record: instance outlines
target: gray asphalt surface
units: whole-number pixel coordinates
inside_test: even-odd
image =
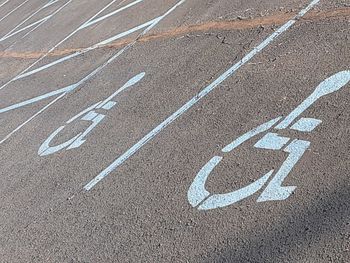
[[[350,2],[344,0],[320,1],[301,18],[199,101],[158,133],[147,139],[143,145],[91,189],[85,187],[120,156],[127,153],[156,127],[193,98],[198,100],[200,92],[250,52],[312,2],[308,1],[285,0],[279,1],[187,0],[171,10],[179,1],[173,0],[116,1],[68,0],[49,1],[37,0],[0,0],[0,262],[298,262],[350,262],[350,186],[349,182],[350,154],[349,104],[350,84],[346,84],[338,91],[320,98],[299,117],[323,120],[314,130],[307,133],[289,129],[268,131],[249,140],[231,152],[223,153],[222,149],[243,134],[279,116],[286,116],[310,95],[320,83],[339,72],[350,72]],[[268,132],[311,143],[283,181],[283,186],[296,186],[295,190],[283,200],[256,202],[289,156],[287,150],[258,149],[255,145]],[[205,182],[205,188],[211,195],[229,193],[252,184],[273,168],[276,172],[265,184],[245,198],[222,207],[206,210],[191,204],[188,192],[201,170],[215,155],[224,157]],[[84,138],[85,142],[80,147],[67,150],[69,145],[41,157],[43,143],[59,128],[65,126],[49,141],[49,147],[60,145],[89,128],[91,121],[78,119],[66,122],[88,107],[107,98],[134,76],[144,72],[142,79],[113,98],[116,103],[111,109],[95,109],[94,113],[106,115]],[[144,27],[128,31],[172,10],[147,33]],[[49,93],[77,83],[74,89],[55,94]],[[17,104],[33,98],[39,98],[24,105]],[[102,42],[123,32],[118,39]],[[36,69],[33,74],[22,75]]]

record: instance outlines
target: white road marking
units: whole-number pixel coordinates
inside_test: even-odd
[[[13,36],[14,36],[19,33],[22,32],[27,29],[37,25],[38,24],[52,17],[50,14],[49,16],[47,16],[41,19],[26,26],[12,33],[9,33],[0,39],[0,43],[1,42]]]
[[[5,38],[6,37],[11,34],[17,29],[25,23],[32,18],[41,11],[46,8],[59,1],[61,0],[57,0],[55,1],[51,1],[38,9],[23,20],[18,24],[4,36],[0,39],[0,41],[3,41]]]
[[[76,84],[72,84],[63,88],[35,97],[7,107],[0,109],[0,114],[3,113],[16,109],[20,108],[39,101],[50,98],[51,97],[56,96],[60,94],[69,92],[73,90],[77,87]]]
[[[69,124],[76,120],[78,121],[88,121],[92,123],[84,132],[81,132],[68,140],[58,145],[50,146],[51,141],[64,129],[65,129],[67,125],[61,126],[52,133],[42,144],[39,148],[38,153],[41,156],[46,156],[55,153],[64,149],[69,150],[77,148],[83,145],[86,141],[85,137],[96,128],[101,121],[107,116],[101,113],[94,111],[98,109],[103,109],[107,111],[113,108],[117,104],[113,99],[122,92],[138,83],[146,74],[143,72],[135,76],[125,83],[122,87],[118,88],[115,92],[105,99],[96,103],[80,112],[65,123]]]
[[[116,0],[112,0],[111,2],[104,7],[94,15],[86,21],[80,26],[55,45],[44,54],[38,59],[25,69],[18,74],[13,78],[4,84],[0,87],[0,90],[4,89],[6,87],[14,81],[15,81],[18,76],[28,71],[29,70],[45,58],[59,46],[66,41],[76,34],[79,30],[80,32],[80,27],[86,23],[87,23],[94,19],[106,9],[111,5],[116,2]],[[124,0],[122,0],[119,5],[126,1]]]
[[[37,112],[37,113],[32,116],[27,120],[20,125],[10,133],[3,139],[0,142],[1,145],[3,143],[8,139],[15,133],[32,120],[47,109],[48,108],[56,102],[63,97],[64,97],[65,93],[63,94],[62,94],[56,98],[44,107]]]
[[[33,70],[27,72],[16,77],[14,80],[18,80],[32,75],[38,73],[42,71],[50,68],[73,58],[81,55],[96,49],[114,41],[122,38],[135,32],[139,31],[139,30],[149,26],[155,22],[155,21],[160,18],[158,17],[154,19],[135,27],[124,32],[118,34],[112,37],[102,41],[90,47],[80,50],[76,52],[63,57],[52,62],[44,65]]]
[[[2,38],[1,37],[0,42],[5,40],[23,31],[32,27],[34,27],[32,29],[23,36],[20,38],[23,39],[26,37],[35,30],[41,26],[58,13],[73,1],[71,0],[70,0],[56,10],[51,14],[45,17],[44,18],[32,23],[29,25],[16,31],[15,32],[11,31],[6,35]],[[11,44],[11,46],[6,49],[6,50],[14,45],[14,44],[18,42],[16,40],[15,42]],[[60,0],[57,0],[53,2],[51,3],[55,3],[59,1]],[[46,6],[51,6],[47,4]]]
[[[57,65],[63,62],[91,51],[119,39],[135,32],[150,25],[157,19],[160,17],[154,19],[133,28],[102,41],[94,45],[76,52],[72,54],[68,55],[30,71],[26,71],[25,73],[19,75],[13,79],[13,81],[21,79],[32,75],[52,67]],[[138,0],[134,2],[108,14],[98,19],[92,20],[92,21],[81,26],[80,29],[82,29],[101,21],[126,9],[137,4],[138,3],[144,0]]]
[[[217,79],[191,99],[180,108],[151,131],[133,146],[120,156],[114,161],[91,181],[83,187],[86,191],[90,190],[97,184],[127,160],[169,125],[182,115],[185,113],[202,99],[216,88],[224,81],[233,74],[256,55],[261,52],[264,48],[270,44],[278,37],[290,28],[297,20],[303,16],[321,0],[313,0],[306,8],[301,10],[295,17],[287,22],[245,56],[220,76]]]
[[[310,146],[310,142],[305,140],[295,139],[289,144],[288,143],[291,139],[270,131],[261,138],[253,147],[267,150],[282,151],[289,154],[277,172],[273,169],[258,180],[246,186],[232,192],[210,194],[205,188],[206,181],[213,170],[224,158],[220,156],[215,156],[206,164],[202,168],[197,174],[188,191],[187,197],[190,204],[200,210],[206,210],[219,208],[231,205],[251,196],[258,192],[266,184],[268,184],[257,200],[257,202],[275,201],[287,199],[294,191],[298,187],[294,186],[284,186],[283,182]],[[292,127],[288,127],[320,98],[333,93],[345,87],[350,81],[350,71],[342,71],[335,74],[323,81],[315,88],[314,92],[310,95],[279,123],[281,117],[276,118],[257,127],[244,134],[222,149],[222,152],[226,153],[231,152],[243,143],[252,139],[257,136],[262,134],[273,128],[278,130],[290,128],[303,132],[311,132],[323,121],[312,118],[300,118]],[[267,183],[272,174],[273,176],[269,183]]]
[[[15,8],[0,19],[0,22],[9,16],[25,4],[30,0],[27,0],[23,2]]]
[[[6,0],[6,1],[1,4],[0,3],[0,8],[4,5],[10,1],[8,0]]]
[[[92,20],[89,22],[84,24],[84,25],[79,28],[82,29],[83,29],[101,21],[102,21],[123,11],[135,5],[144,1],[145,0],[137,0],[117,10],[111,12],[103,16],[96,19]]]
[[[57,93],[54,95],[65,92],[58,97],[61,98],[69,92],[74,90],[96,75],[126,51],[136,44],[138,39],[143,36],[159,23],[162,20],[171,13],[179,6],[187,0],[182,0],[177,3],[165,13],[161,16],[154,20],[154,22],[150,25],[138,35],[134,41],[130,43],[114,55],[93,71],[78,82],[74,84],[67,86],[62,89],[51,92],[52,93]],[[56,102],[59,100],[55,100],[47,105],[41,110],[33,116],[23,123],[1,141],[0,140],[0,144],[4,142],[12,136],[16,132],[20,129],[26,124],[32,120],[41,113]],[[0,113],[3,113],[7,111],[12,110],[8,107],[0,110]],[[33,98],[33,100],[40,100],[39,97]],[[29,100],[21,103],[29,104]],[[16,105],[13,105],[9,107],[16,107]],[[46,94],[41,96],[46,96]]]

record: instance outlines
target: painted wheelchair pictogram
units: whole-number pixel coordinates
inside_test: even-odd
[[[49,155],[55,153],[64,149],[69,150],[77,148],[84,144],[86,140],[87,135],[107,116],[101,113],[96,112],[96,110],[108,111],[109,110],[116,106],[117,103],[113,100],[117,95],[139,82],[145,75],[144,72],[137,75],[132,78],[120,88],[107,98],[92,105],[82,111],[76,115],[66,122],[66,124],[60,127],[53,132],[43,143],[39,148],[38,153],[40,156],[44,156]],[[87,121],[92,123],[85,131],[80,133],[76,135],[70,139],[58,145],[50,146],[50,144],[54,138],[56,138],[60,133],[68,125],[75,121]]]
[[[205,184],[210,174],[220,163],[224,158],[221,156],[215,156],[205,164],[196,176],[189,189],[187,194],[189,203],[200,210],[208,210],[228,206],[240,201],[251,196],[259,191],[266,185],[256,202],[284,200],[288,198],[296,188],[296,186],[283,186],[282,183],[310,146],[310,142],[304,140],[287,138],[279,135],[278,131],[285,129],[290,129],[302,132],[311,132],[323,122],[319,119],[299,117],[300,115],[322,97],[333,93],[344,87],[350,80],[350,71],[341,71],[325,80],[317,86],[313,93],[308,97],[285,118],[279,117],[271,120],[247,132],[222,149],[223,154],[231,152],[244,143],[261,134],[266,133],[254,146],[256,148],[288,152],[288,156],[278,171],[271,170],[254,182],[240,189],[228,193],[216,194],[209,193],[205,188]]]

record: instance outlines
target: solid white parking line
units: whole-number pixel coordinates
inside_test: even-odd
[[[27,0],[23,2],[15,8],[0,19],[0,22],[16,11],[18,9],[28,2],[30,0]]]
[[[70,54],[54,61],[50,63],[44,65],[33,70],[27,72],[16,77],[14,80],[18,80],[32,75],[52,67],[78,56],[94,50],[107,44],[117,40],[133,33],[139,31],[139,30],[149,26],[155,22],[159,17],[156,18],[126,31],[118,34],[112,37],[102,41],[92,46],[78,51],[72,54]]]
[[[10,1],[8,0],[6,0],[6,1],[1,4],[0,3],[0,8],[4,5]]]
[[[3,139],[0,141],[0,145],[1,144],[11,137],[14,133],[15,133],[32,120],[47,109],[48,108],[56,102],[63,97],[64,97],[65,93],[63,94],[62,94],[56,98],[44,107],[41,109],[27,120],[23,123],[20,125],[10,133]]]
[[[37,21],[38,23],[35,22],[35,25],[34,23],[26,27],[26,29],[32,27],[34,27],[25,34],[20,38],[23,39],[29,35],[38,28],[44,24],[57,14],[68,5],[73,1],[71,0],[70,0],[60,7],[54,12],[48,16],[38,21]],[[19,41],[16,41],[10,45],[6,50],[10,48],[18,42]],[[15,34],[19,33],[19,31],[23,31],[22,29],[18,31],[17,31],[10,35],[12,36]],[[56,2],[60,0],[55,1]],[[6,37],[7,38],[11,36]],[[0,42],[2,41],[1,39]]]
[[[80,31],[83,26],[87,23],[91,22],[94,19],[110,6],[114,3],[116,2],[116,0],[112,0],[112,1],[100,10],[76,29],[59,42],[56,44],[49,50],[25,69],[23,70],[10,80],[1,86],[0,89],[1,90],[3,89],[13,82],[18,79],[18,77],[27,72],[28,71],[45,58],[58,47],[65,42],[75,35],[76,33]],[[126,0],[122,0],[118,5],[118,6],[122,4]]]
[[[27,29],[35,26],[40,23],[41,23],[46,20],[52,17],[51,16],[50,14],[49,16],[47,16],[41,19],[26,26],[12,33],[9,33],[5,35],[5,36],[0,39],[0,43],[1,42]]]
[[[270,44],[278,37],[290,28],[297,20],[303,16],[312,8],[317,4],[318,4],[320,0],[313,0],[306,8],[301,10],[294,18],[290,20],[282,26],[245,56],[241,60],[235,64],[220,76],[213,82],[196,95],[175,112],[156,127],[133,146],[120,156],[114,161],[105,169],[84,187],[86,191],[90,190],[97,184],[127,160],[169,125],[185,113],[207,95],[220,85],[224,81],[235,73],[239,69],[256,55],[261,52],[264,48]]]
[[[96,19],[92,20],[89,22],[84,24],[80,29],[83,29],[99,22],[104,20],[121,12],[145,0],[137,0],[117,10],[111,12],[103,16]]]
[[[93,71],[78,82],[74,84],[68,86],[60,90],[53,91],[52,93],[56,93],[55,95],[61,93],[63,89],[65,89],[64,93],[60,95],[60,99],[69,92],[74,90],[85,83],[85,82],[89,80],[101,71],[107,66],[115,60],[126,51],[136,44],[138,39],[143,36],[158,24],[162,20],[171,13],[179,6],[187,0],[181,0],[161,16],[154,20],[154,22],[145,29],[138,35],[134,41],[130,43],[114,55]],[[33,116],[23,123],[2,140],[0,144],[4,142],[12,136],[16,132],[25,125],[53,104],[59,100],[55,100],[47,105],[41,110]],[[12,109],[7,108],[2,110],[3,113]],[[29,104],[28,101],[24,101],[25,105]],[[33,98],[34,101],[40,97],[36,97],[38,98]],[[41,96],[46,96],[46,94]],[[15,105],[11,106],[17,107]]]
[[[32,18],[41,11],[46,8],[59,1],[61,0],[55,0],[57,1],[52,1],[48,3],[41,7],[31,14],[26,18],[23,20],[18,24],[4,36],[0,39],[0,41],[2,41],[7,38],[8,38],[9,35],[14,35],[13,32],[25,23]],[[29,26],[25,27],[28,28]],[[33,22],[32,24],[34,24]]]

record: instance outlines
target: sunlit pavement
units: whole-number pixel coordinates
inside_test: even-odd
[[[0,0],[0,197],[0,262],[324,262],[350,262],[349,158],[350,38],[350,7],[346,1],[298,1],[290,0],[274,1],[124,0],[81,1],[77,0]]]

